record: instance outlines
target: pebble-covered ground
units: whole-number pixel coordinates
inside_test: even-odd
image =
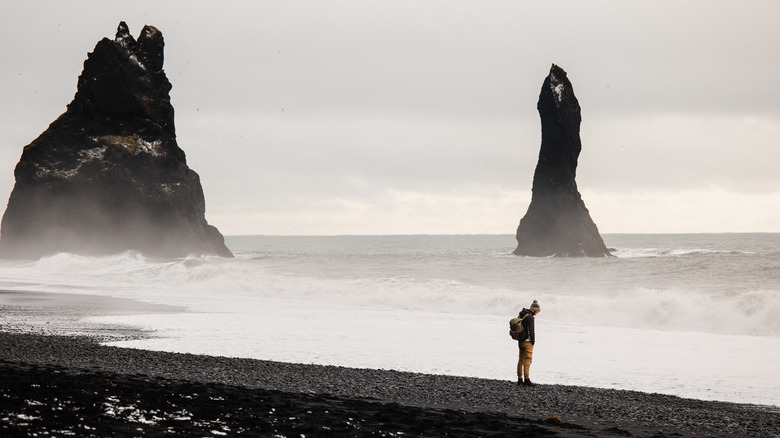
[[[72,337],[0,332],[0,436],[148,436],[177,434],[187,436],[446,436],[551,436],[555,437],[616,436],[671,437],[675,436],[780,437],[780,412],[778,408],[692,400],[656,394],[554,385],[518,387],[514,382],[378,370],[369,370],[146,351],[100,346],[93,337]]]

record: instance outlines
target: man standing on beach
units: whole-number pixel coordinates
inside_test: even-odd
[[[523,308],[519,313],[518,318],[522,318],[522,325],[527,336],[523,339],[518,339],[519,349],[519,359],[517,367],[518,385],[523,386],[532,386],[536,385],[530,380],[530,366],[532,362],[533,351],[535,343],[535,323],[534,318],[540,311],[540,306],[535,299],[529,309]]]

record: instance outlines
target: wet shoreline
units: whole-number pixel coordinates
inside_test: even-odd
[[[509,381],[269,361],[161,352],[106,346],[100,342],[147,338],[155,335],[135,328],[84,323],[88,315],[181,312],[187,309],[102,296],[0,291],[0,391],[0,435],[27,435],[69,431],[79,436],[182,434],[189,435],[237,435],[324,436],[390,436],[399,435],[497,436],[512,435],[566,437],[593,436],[754,436],[767,437],[780,436],[780,408],[689,399],[631,391],[544,384],[532,388],[520,387]]]
[[[64,427],[77,428],[79,422],[95,429],[95,437],[127,428],[149,434],[163,433],[171,427],[183,433],[209,433],[203,427],[218,427],[217,432],[233,434],[240,429],[250,434],[358,436],[404,434],[408,435],[499,436],[522,432],[529,436],[776,436],[780,430],[780,408],[694,400],[656,394],[558,385],[540,385],[531,388],[517,387],[514,382],[438,375],[425,375],[387,370],[359,369],[149,351],[103,346],[93,337],[51,336],[0,332],[0,386],[15,398],[0,402],[0,426],[15,433],[36,433]],[[83,415],[70,419],[45,416],[57,411],[50,401],[70,399],[70,406],[82,406]],[[177,413],[180,408],[192,413],[187,421]],[[551,423],[550,417],[559,417],[562,423]],[[85,413],[96,404],[104,408]],[[221,418],[219,426],[208,421]],[[89,430],[81,428],[79,436]]]

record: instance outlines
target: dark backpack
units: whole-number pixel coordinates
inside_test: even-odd
[[[528,335],[522,323],[524,319],[529,315],[527,314],[522,317],[522,318],[518,317],[512,318],[509,322],[510,328],[509,332],[510,336],[513,340],[523,340],[527,339]]]

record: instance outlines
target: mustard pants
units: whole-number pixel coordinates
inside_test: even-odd
[[[519,359],[517,367],[517,375],[519,380],[521,380],[525,377],[526,379],[530,377],[530,367],[532,362],[533,352],[534,345],[528,341],[519,342]]]

